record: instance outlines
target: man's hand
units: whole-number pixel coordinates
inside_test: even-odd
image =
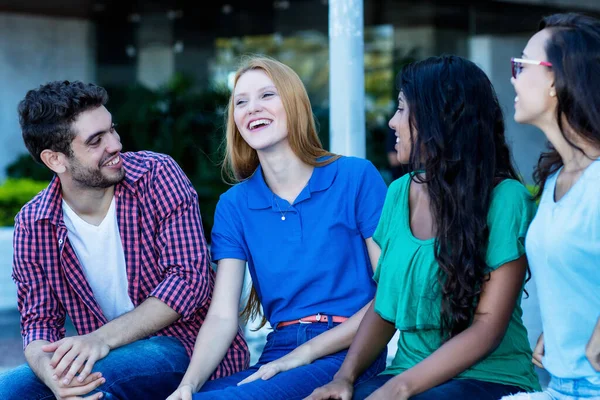
[[[533,351],[532,360],[533,363],[538,367],[544,369],[544,367],[542,363],[542,359],[544,355],[545,351],[544,350],[544,341],[543,332],[539,337],[536,345]]]
[[[48,382],[48,386],[58,400],[77,400],[84,399],[83,397],[100,386],[105,383],[105,379],[100,372],[90,374],[82,383],[75,379],[71,385],[64,384],[63,381],[55,380],[51,380]],[[85,397],[85,400],[97,400],[103,397],[103,393],[96,393],[91,396]]]
[[[51,367],[54,368],[54,374],[52,378],[56,381],[60,380],[62,385],[69,385],[78,372],[77,381],[81,383],[85,382],[91,372],[95,362],[107,356],[110,350],[109,346],[94,332],[87,335],[77,336],[65,338],[53,343],[41,347],[43,351],[49,353],[54,352],[50,362]]]

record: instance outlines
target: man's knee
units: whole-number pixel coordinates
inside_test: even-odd
[[[0,399],[4,400],[8,399],[8,400],[28,398],[37,398],[42,399],[46,396],[52,396],[51,392],[33,372],[27,364],[25,364],[0,374]]]

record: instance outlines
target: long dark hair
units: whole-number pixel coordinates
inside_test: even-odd
[[[503,116],[493,86],[483,71],[472,62],[457,56],[431,57],[406,66],[401,73],[398,85],[410,109],[410,127],[412,146],[410,158],[413,170],[423,170],[425,175],[415,174],[412,179],[419,183],[426,183],[432,215],[436,224],[435,243],[435,256],[439,265],[438,278],[441,289],[441,330],[443,339],[449,339],[466,329],[471,323],[484,281],[490,277],[485,258],[489,234],[487,217],[494,185],[504,178],[519,179],[511,160],[510,152],[505,140]]]
[[[563,121],[563,117],[576,134],[586,141],[600,147],[600,96],[597,91],[600,86],[600,21],[588,16],[572,13],[556,14],[543,18],[539,25],[539,30],[550,29],[550,38],[546,41],[545,49],[548,61],[552,64],[552,68],[557,99],[556,120],[563,136],[570,145],[583,152],[565,133]],[[561,157],[555,149],[549,143],[549,150],[541,154],[536,168],[534,172],[534,180],[540,189],[537,194],[538,199],[543,192],[547,178],[558,170],[563,164]]]

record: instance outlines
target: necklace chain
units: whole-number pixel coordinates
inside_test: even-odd
[[[286,219],[285,215],[292,207],[291,203],[285,211],[282,211],[279,204],[279,203],[276,197],[275,198],[275,202],[279,211],[281,215],[281,220],[283,221],[287,220]]]

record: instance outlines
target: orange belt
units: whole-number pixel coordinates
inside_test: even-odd
[[[297,320],[286,321],[278,323],[276,328],[279,328],[295,324],[302,323],[312,323],[319,322],[324,323],[329,322],[329,316],[320,314],[304,317]],[[332,322],[335,323],[340,323],[344,322],[349,318],[340,316],[331,316]]]

